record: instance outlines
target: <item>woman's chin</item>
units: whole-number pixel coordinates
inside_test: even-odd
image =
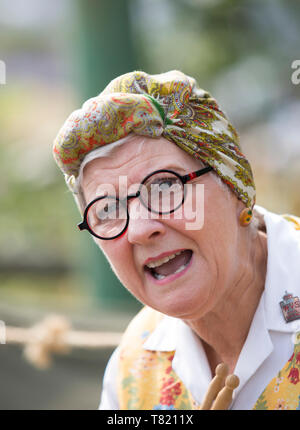
[[[208,311],[207,306],[208,294],[207,288],[198,284],[195,289],[195,284],[191,285],[187,284],[182,288],[171,290],[171,289],[165,294],[159,294],[162,292],[157,292],[151,291],[147,298],[147,305],[164,314],[174,317],[186,319],[200,318]]]

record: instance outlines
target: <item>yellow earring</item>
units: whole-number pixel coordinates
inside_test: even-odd
[[[239,217],[239,221],[241,226],[248,226],[251,222],[253,215],[252,209],[246,208],[242,210]]]

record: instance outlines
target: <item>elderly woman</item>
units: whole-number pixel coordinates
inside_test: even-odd
[[[131,322],[107,366],[104,378],[100,409],[201,409],[218,364],[226,363],[228,372],[239,377],[239,386],[235,389],[229,409],[299,409],[300,381],[300,309],[298,296],[300,289],[300,222],[295,216],[278,216],[255,204],[255,187],[250,165],[240,149],[237,132],[209,93],[199,88],[194,79],[177,71],[172,72],[152,76],[142,72],[128,73],[112,81],[99,96],[89,100],[70,116],[60,131],[54,143],[54,156],[65,177],[83,216],[79,228],[90,233],[124,286],[145,306]],[[225,370],[220,386],[224,385]]]

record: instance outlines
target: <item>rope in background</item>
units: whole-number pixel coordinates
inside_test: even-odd
[[[52,362],[52,357],[53,353],[60,354],[69,354],[72,348],[97,349],[101,348],[116,347],[119,343],[121,339],[122,333],[114,332],[96,332],[71,330],[71,325],[68,319],[59,315],[49,315],[37,324],[29,328],[6,326],[5,341],[6,344],[17,344],[24,345],[24,355],[27,360],[36,367],[40,369],[45,369],[49,368]]]

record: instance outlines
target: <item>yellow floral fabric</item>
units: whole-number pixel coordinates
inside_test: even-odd
[[[181,410],[193,408],[193,400],[189,392],[172,369],[172,362],[175,351],[166,352],[145,350],[142,348],[143,344],[164,315],[145,306],[131,322],[126,331],[121,343],[119,363],[118,384],[118,397],[121,410],[152,410],[177,409]]]
[[[292,355],[285,365],[271,381],[260,396],[254,406],[253,410],[300,410],[300,380],[299,376],[300,368],[300,331],[294,335],[294,340],[295,344],[294,351]]]
[[[251,210],[255,202],[255,186],[250,165],[240,148],[238,134],[218,105],[215,99],[206,91],[198,87],[194,79],[177,70],[152,76],[142,71],[131,72],[114,79],[99,95],[86,101],[81,108],[71,114],[59,132],[54,142],[53,152],[56,162],[65,175],[66,182],[72,191],[76,193],[76,182],[81,164],[86,154],[99,147],[116,141],[132,133],[153,138],[163,137],[173,142],[194,157],[211,166],[222,179]]]

